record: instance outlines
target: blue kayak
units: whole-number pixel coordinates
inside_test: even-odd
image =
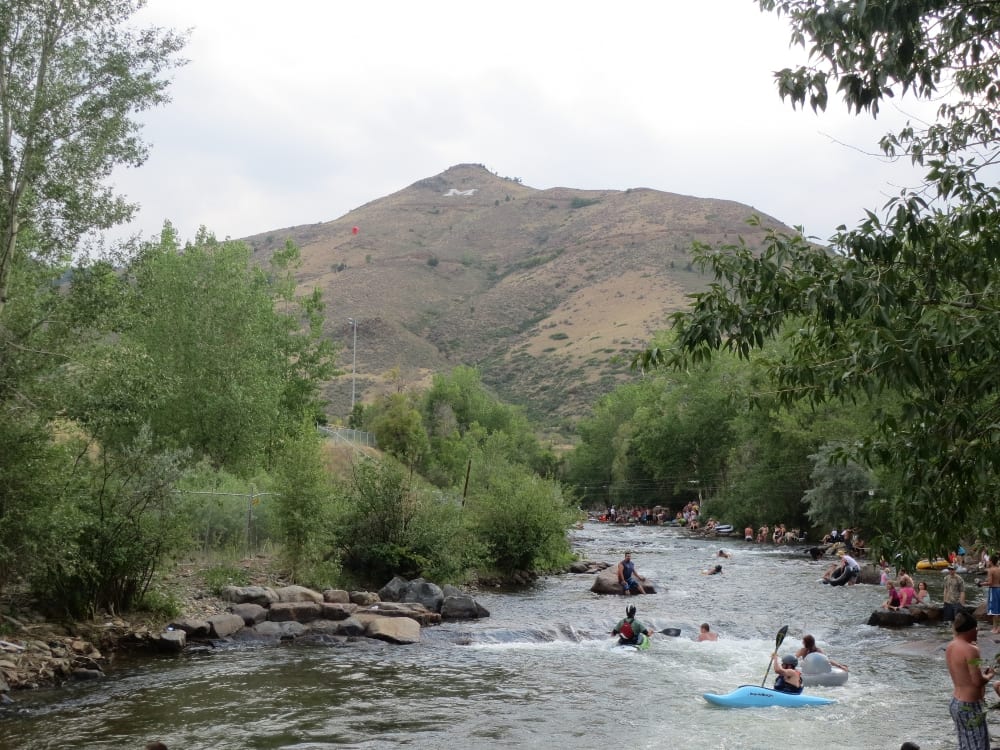
[[[711,704],[727,707],[768,707],[772,706],[787,707],[799,707],[831,704],[837,702],[832,699],[805,693],[794,694],[777,691],[772,689],[755,685],[744,685],[725,695],[706,693],[702,696]]]

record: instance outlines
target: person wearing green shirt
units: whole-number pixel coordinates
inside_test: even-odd
[[[617,635],[619,638],[619,645],[627,645],[638,646],[642,644],[643,636],[648,637],[652,635],[652,630],[636,619],[636,607],[633,605],[629,605],[626,610],[626,617],[618,622],[612,631],[612,635]]]

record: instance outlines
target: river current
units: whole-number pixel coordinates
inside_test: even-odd
[[[0,710],[0,749],[43,750],[49,748],[142,749],[149,740],[160,739],[172,750],[380,748],[656,748],[687,749],[787,748],[896,749],[907,739],[926,749],[956,747],[948,706],[951,688],[942,653],[951,631],[943,625],[889,631],[864,624],[885,596],[877,586],[829,587],[818,582],[826,562],[814,562],[799,548],[750,545],[735,539],[703,539],[663,527],[618,528],[589,523],[571,536],[583,558],[615,562],[630,548],[638,571],[660,586],[660,594],[632,598],[641,620],[657,628],[680,627],[680,637],[656,636],[648,652],[617,648],[607,633],[624,612],[626,599],[590,594],[591,576],[566,574],[544,578],[519,593],[476,593],[491,618],[424,629],[420,645],[395,646],[365,639],[338,645],[241,646],[119,663],[105,680],[15,695],[16,704]],[[795,651],[809,632],[832,658],[851,667],[846,686],[807,689],[837,699],[837,704],[814,708],[727,709],[710,706],[701,696],[705,692],[726,693],[742,684],[762,684],[779,627],[790,626],[781,652]],[[700,622],[709,622],[720,637],[716,643],[694,642]],[[924,576],[940,602],[940,572]],[[723,565],[723,575],[702,575],[718,562]],[[728,561],[715,556],[721,547],[734,554]],[[971,604],[981,594],[971,585]]]

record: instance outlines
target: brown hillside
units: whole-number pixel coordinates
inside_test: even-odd
[[[348,317],[359,320],[356,375],[358,400],[370,400],[380,391],[428,382],[430,375],[463,363],[480,366],[484,380],[506,401],[523,404],[533,416],[553,427],[563,426],[616,384],[628,378],[627,359],[663,326],[666,316],[686,304],[686,296],[707,283],[689,264],[691,242],[735,242],[740,235],[753,245],[762,239],[767,227],[786,228],[747,206],[730,201],[696,198],[640,188],[617,192],[558,188],[538,190],[496,175],[479,165],[463,164],[366,204],[335,221],[274,231],[248,238],[262,260],[289,239],[301,247],[303,262],[300,277],[303,288],[321,287],[327,302],[329,335],[343,347],[340,362],[347,374],[329,385],[331,419],[343,418],[350,411],[352,340]],[[751,227],[745,222],[756,212],[763,226]]]

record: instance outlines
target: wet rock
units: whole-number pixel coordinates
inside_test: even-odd
[[[441,610],[441,618],[444,620],[461,620],[476,619],[489,616],[489,612],[482,607],[470,596],[464,594],[457,596],[447,596],[442,603]]]
[[[243,619],[237,615],[231,614],[221,614],[208,618],[208,623],[210,627],[210,636],[214,638],[224,638],[232,635],[238,632],[244,628],[244,623]]]
[[[409,602],[417,602],[425,606],[428,610],[436,612],[440,611],[441,605],[444,599],[444,595],[440,587],[433,583],[425,580],[420,577],[409,582],[403,596],[402,601]]]
[[[104,677],[103,671],[98,670],[81,668],[73,670],[72,675],[74,679],[82,681],[100,679]]]
[[[157,647],[161,650],[171,652],[178,652],[183,651],[187,644],[187,634],[182,630],[168,630],[164,631],[157,636],[156,641]]]
[[[169,627],[185,632],[188,636],[196,638],[206,638],[211,636],[211,626],[208,621],[190,618],[181,618],[170,622]]]
[[[375,617],[368,622],[365,633],[368,637],[396,644],[411,644],[420,642],[420,626],[415,620],[405,617],[398,618],[390,617]]]
[[[336,634],[347,636],[363,636],[367,628],[356,617],[352,616],[337,623],[337,627]]]
[[[617,568],[608,568],[597,575],[591,588],[591,592],[604,595],[622,595],[622,588],[617,579]],[[657,593],[656,586],[647,579],[639,576],[640,581],[647,594],[653,594]]]
[[[893,628],[911,627],[915,621],[914,617],[907,611],[877,610],[872,613],[867,623],[870,626]]]

